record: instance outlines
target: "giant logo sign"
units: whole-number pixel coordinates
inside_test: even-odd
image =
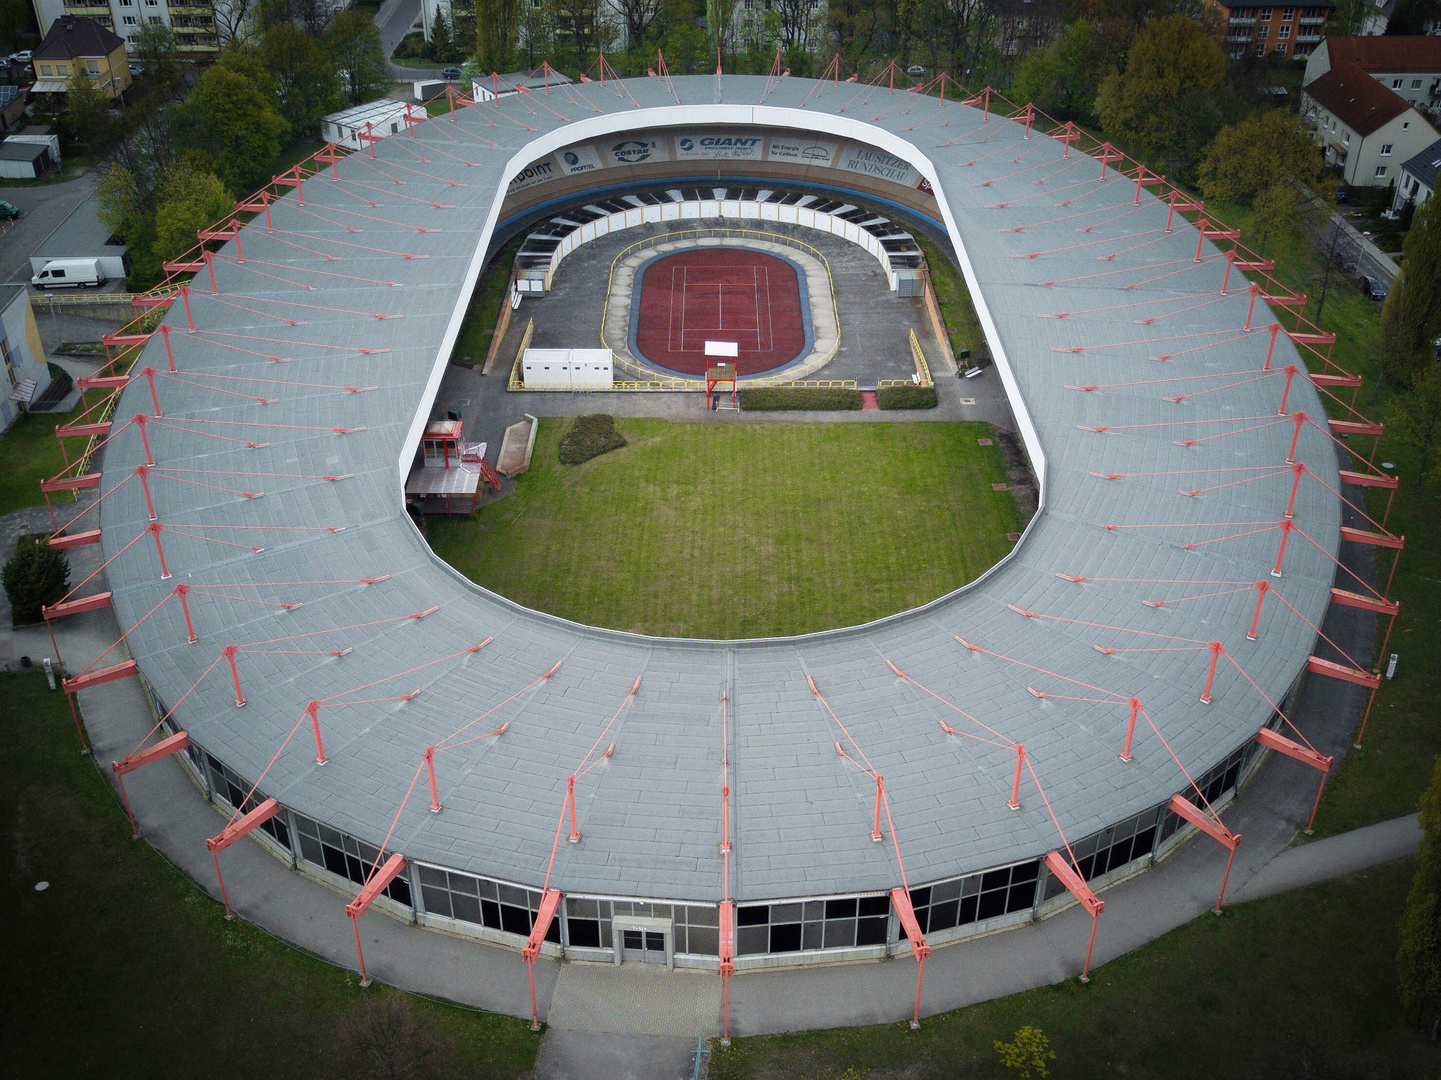
[[[676,160],[712,159],[717,160],[759,160],[762,155],[763,137],[758,135],[725,133],[721,132],[683,133],[674,137]]]

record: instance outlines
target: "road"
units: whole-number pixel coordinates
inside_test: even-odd
[[[388,59],[420,15],[422,0],[384,0],[374,19],[375,24],[379,26],[385,55]],[[434,72],[406,68],[391,64],[397,79],[415,79],[433,76]]]
[[[1340,228],[1347,237],[1342,250],[1356,258],[1357,264],[1356,275],[1368,274],[1381,280],[1389,290],[1399,270],[1396,262],[1384,253],[1347,218],[1339,211],[1332,215],[1333,227]]]
[[[47,185],[0,188],[0,198],[13,204],[21,210],[21,217],[12,223],[0,237],[0,282],[28,281],[32,275],[29,260],[31,253],[69,213],[94,191],[97,180],[92,172],[69,181]]]

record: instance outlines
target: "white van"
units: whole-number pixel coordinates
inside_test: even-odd
[[[108,279],[100,268],[98,258],[87,259],[58,259],[49,261],[40,272],[31,278],[31,283],[41,289],[74,287],[81,288],[101,285]]]

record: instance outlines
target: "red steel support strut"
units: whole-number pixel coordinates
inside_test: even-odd
[[[234,645],[228,645],[223,650],[223,654],[228,661],[235,692],[235,701],[236,707],[243,707],[246,703],[241,688],[235,657],[238,651],[238,647]]]
[[[1141,707],[1140,699],[1134,697],[1129,699],[1130,712],[1124,748],[1119,756],[1121,761],[1129,763],[1133,760],[1131,749],[1136,719]]]
[[[320,703],[312,700],[307,706],[306,710],[312,721],[313,730],[316,744],[317,753],[316,766],[324,766],[329,762],[324,752],[320,729],[318,721],[318,714]]]
[[[189,643],[193,644],[197,642],[198,638],[194,630],[187,598],[190,586],[186,584],[178,584],[173,591],[180,602],[186,626]]]
[[[435,751],[435,746],[429,746],[424,753],[424,761],[428,768],[431,797],[430,812],[437,813],[443,808],[438,798],[434,764],[433,759]]]
[[[151,450],[146,425],[148,418],[141,414],[136,414],[134,421],[139,430],[145,452],[145,464],[151,466],[155,466],[154,456]]]
[[[1270,338],[1267,350],[1266,358],[1262,370],[1269,371],[1273,357],[1276,340],[1281,328],[1280,323],[1274,323],[1269,326]]]
[[[1025,758],[1025,750],[1023,745],[1018,743],[1015,748],[1016,752],[1016,763],[1010,799],[1007,804],[1008,808],[1013,811],[1018,811],[1022,808],[1019,799],[1019,788],[1021,773]]]
[[[160,536],[164,526],[157,522],[152,522],[147,529],[153,536],[160,564],[161,574],[161,580],[168,580],[171,576],[166,561]]]
[[[1211,693],[1218,657],[1225,649],[1220,641],[1214,641],[1209,644],[1210,658],[1205,687],[1200,699],[1202,703],[1211,704]]]
[[[1295,527],[1292,519],[1283,519],[1280,524],[1282,536],[1275,565],[1271,572],[1271,576],[1277,578],[1282,577],[1282,562],[1290,533]]]
[[[883,798],[883,776],[876,774],[876,791],[875,814],[873,829],[870,838],[873,842],[878,842],[883,839],[880,827],[880,820]]]
[[[1295,463],[1295,454],[1301,430],[1307,418],[1305,412],[1297,412],[1293,416],[1295,426],[1285,462],[1289,465]]]
[[[1258,624],[1265,596],[1271,588],[1269,582],[1263,580],[1255,582],[1255,587],[1257,591],[1257,599],[1250,628],[1246,636],[1248,640],[1257,641]]]
[[[569,805],[571,824],[571,830],[567,840],[571,843],[577,843],[581,838],[577,828],[574,787],[576,778],[572,774],[567,781],[567,793],[566,798]]]
[[[1283,516],[1288,520],[1294,517],[1294,506],[1298,492],[1301,478],[1306,470],[1304,463],[1297,462],[1292,465],[1294,476],[1293,483],[1286,510]]]

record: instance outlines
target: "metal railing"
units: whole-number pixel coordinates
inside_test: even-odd
[[[534,317],[529,320],[527,327],[522,336],[513,364],[508,387],[511,391],[527,389],[522,380],[522,363],[525,351],[529,346],[533,336],[534,328]]]
[[[124,305],[131,306],[134,299],[148,296],[165,295],[176,290],[179,286],[162,286],[148,293],[100,293],[77,291],[61,293],[49,292],[31,295],[32,306],[44,305],[52,310],[69,307],[86,307]]]

